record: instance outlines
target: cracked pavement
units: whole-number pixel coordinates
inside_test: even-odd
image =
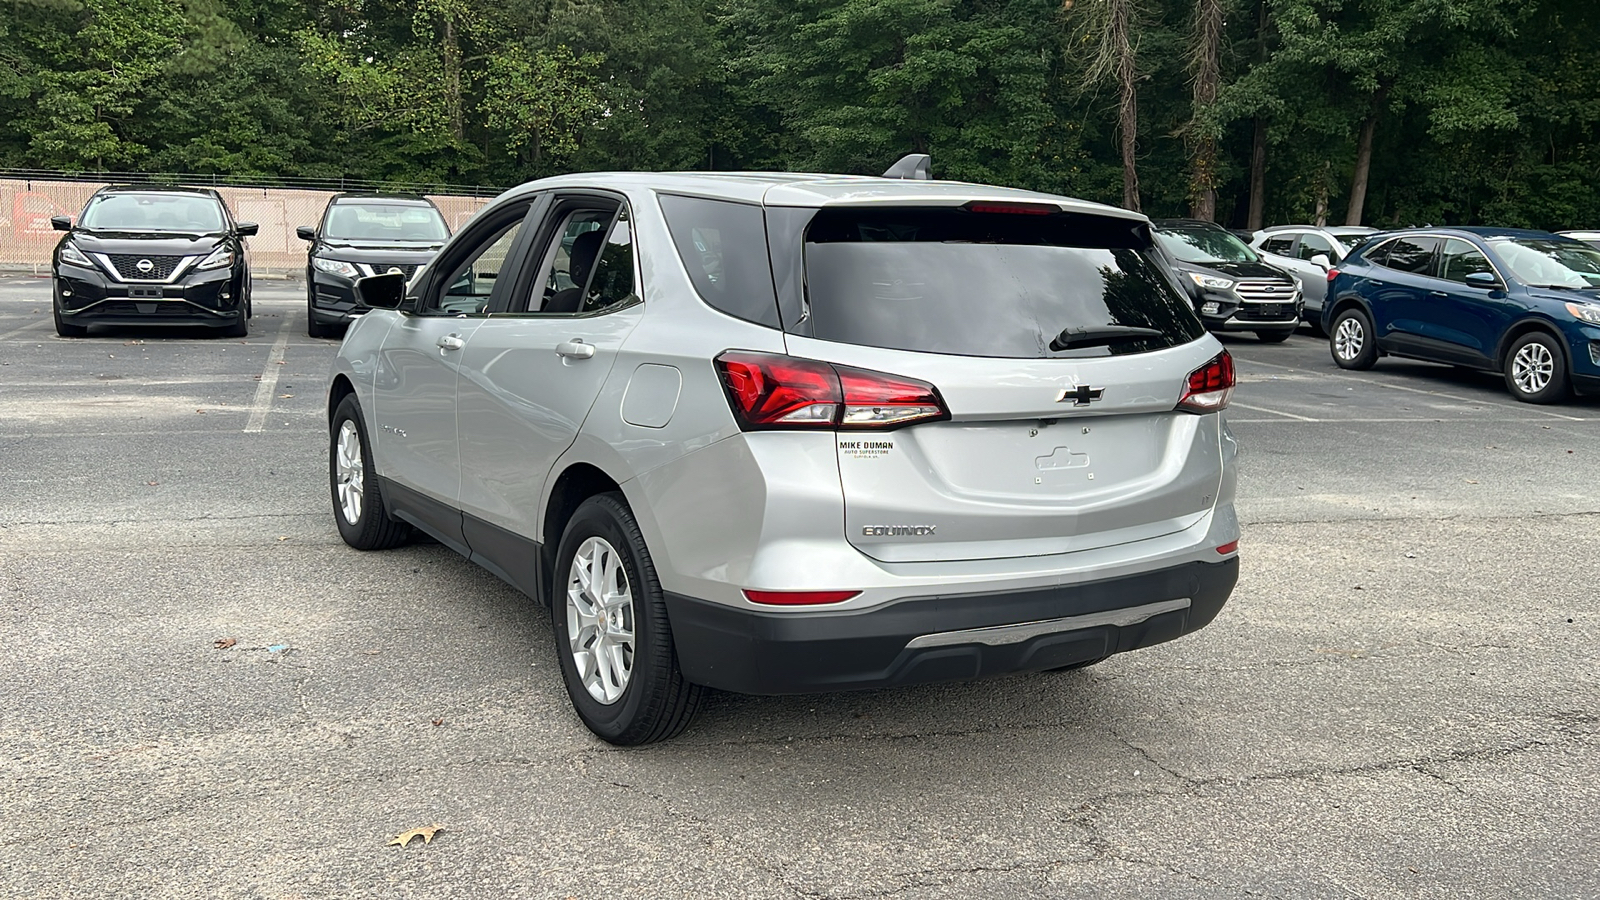
[[[120,330],[64,342],[50,332],[46,281],[0,276],[0,452],[7,488],[0,502],[0,811],[0,897],[240,897],[819,898],[1600,897],[1600,557],[1590,547],[1600,516],[1591,486],[1600,401],[1537,409],[1514,403],[1494,377],[1389,359],[1362,375],[1334,370],[1324,343],[1304,333],[1277,347],[1230,339],[1243,380],[1229,419],[1241,442],[1242,580],[1217,622],[1193,636],[1079,671],[891,691],[778,698],[715,695],[678,741],[622,751],[593,740],[571,713],[556,670],[546,616],[513,590],[435,544],[361,555],[339,542],[326,498],[322,382],[335,345],[305,337],[298,287],[257,285],[255,333],[246,341]],[[288,335],[273,392],[257,391],[280,333]],[[403,829],[443,825],[431,844],[387,845]]]

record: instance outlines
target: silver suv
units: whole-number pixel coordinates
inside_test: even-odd
[[[559,666],[579,718],[602,739],[627,746],[673,737],[687,725],[705,687],[768,695],[875,687],[1078,667],[1195,631],[1216,617],[1238,578],[1233,441],[1220,415],[1236,383],[1231,356],[1203,328],[1153,245],[1147,219],[1123,210],[1042,194],[951,182],[791,174],[611,174],[572,175],[529,183],[494,200],[406,285],[398,274],[362,279],[358,288],[373,312],[357,320],[342,343],[329,383],[330,475],[336,525],[351,547],[379,550],[420,529],[550,607]]]

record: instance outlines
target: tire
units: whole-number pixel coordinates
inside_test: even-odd
[[[310,337],[317,338],[332,338],[337,336],[335,327],[318,322],[314,315],[312,303],[308,297],[307,307],[308,319],[307,332]]]
[[[1564,353],[1557,340],[1544,332],[1532,332],[1517,339],[1506,354],[1504,369],[1505,382],[1510,393],[1519,401],[1537,404],[1550,404],[1566,399],[1569,394],[1569,378]]]
[[[1263,343],[1275,344],[1287,341],[1292,336],[1292,331],[1273,332],[1267,331],[1259,331],[1255,333],[1259,341]]]
[[[249,333],[248,314],[248,309],[241,309],[236,322],[226,327],[222,330],[222,337],[235,338],[247,337]]]
[[[54,309],[53,314],[55,329],[58,336],[66,338],[77,338],[86,337],[88,330],[87,326],[76,325],[65,322],[59,311]]]
[[[1371,320],[1361,308],[1353,307],[1339,312],[1333,319],[1329,336],[1330,351],[1336,364],[1342,368],[1350,370],[1367,370],[1372,368],[1377,359],[1377,352]]]
[[[337,406],[330,428],[329,475],[334,518],[342,538],[349,546],[362,551],[387,549],[404,543],[411,535],[411,526],[389,516],[378,485],[370,447],[358,399],[352,394],[345,397]]]
[[[551,609],[553,634],[564,683],[579,718],[597,737],[617,746],[639,746],[675,737],[688,725],[701,701],[704,689],[685,680],[678,665],[662,591],[638,524],[619,493],[592,496],[580,505],[565,528],[555,560]],[[608,622],[601,630],[597,610],[604,608]]]

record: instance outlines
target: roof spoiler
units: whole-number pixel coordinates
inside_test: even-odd
[[[882,177],[887,178],[917,180],[931,180],[931,158],[929,154],[919,154],[905,155],[886,171]]]

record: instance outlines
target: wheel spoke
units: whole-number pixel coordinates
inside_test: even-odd
[[[625,567],[620,553],[603,538],[596,536],[585,539],[572,557],[569,569],[567,599],[567,618],[569,649],[577,674],[587,693],[603,705],[618,702],[630,681],[634,657],[633,607]]]

